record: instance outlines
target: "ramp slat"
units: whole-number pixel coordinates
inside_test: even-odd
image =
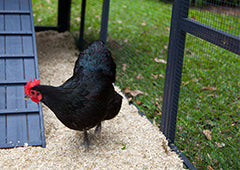
[[[35,143],[41,141],[41,138],[40,133],[37,132],[41,131],[39,121],[40,123],[39,116],[38,114],[29,114],[27,115],[28,121],[29,137],[29,141],[35,142],[31,145],[37,145],[37,143]]]
[[[0,115],[0,143],[6,143],[6,124],[5,120],[6,116],[4,115]],[[0,89],[1,91],[1,87]]]
[[[8,144],[12,144],[14,146],[19,146],[21,142],[22,144],[27,143],[27,131],[26,120],[26,116],[22,114],[21,115],[17,114],[11,114],[7,116],[7,142]]]
[[[5,15],[5,29],[9,31],[19,31],[21,30],[20,23],[20,16],[18,15]]]
[[[17,0],[6,0],[4,1],[5,5],[5,10],[19,10],[19,1]]]
[[[5,43],[6,47],[5,45],[6,50],[6,54],[10,54],[8,55],[15,54],[20,54],[22,53],[21,38],[20,36],[6,36],[6,41]]]

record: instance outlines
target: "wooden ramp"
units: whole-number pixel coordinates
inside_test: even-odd
[[[41,104],[36,104],[30,100],[24,101],[24,84],[32,78],[39,78],[38,70],[35,35],[32,12],[32,7],[31,0],[0,0],[0,148],[5,148],[28,145],[40,146],[45,147],[45,142],[43,122]]]

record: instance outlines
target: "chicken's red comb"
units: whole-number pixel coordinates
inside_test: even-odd
[[[33,82],[31,78],[29,83],[28,81],[25,87],[24,85],[25,89],[24,90],[26,95],[30,94],[29,93],[29,90],[33,87],[40,84],[40,79],[36,80],[35,79],[36,78],[33,78]]]

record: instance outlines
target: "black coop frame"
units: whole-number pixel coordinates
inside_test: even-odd
[[[161,123],[160,129],[166,137],[169,143],[169,147],[173,150],[184,160],[184,164],[187,168],[192,169],[196,169],[194,166],[180,150],[176,147],[174,143],[176,127],[178,104],[181,81],[182,70],[185,44],[186,34],[189,33],[204,40],[212,43],[220,47],[240,55],[240,37],[233,35],[212,27],[206,25],[188,18],[188,14],[190,2],[190,0],[174,0],[173,4],[170,33],[168,49],[168,55],[166,72],[165,79],[164,92]],[[71,0],[58,0],[58,25],[54,27],[38,26],[34,27],[36,31],[52,30],[56,30],[60,32],[69,31],[70,29],[70,20]],[[100,34],[100,39],[106,43],[107,35],[108,20],[110,0],[103,0],[102,13],[101,27]],[[81,17],[79,35],[79,42],[76,43],[81,51],[83,49],[84,39],[84,32],[86,0],[82,0]]]

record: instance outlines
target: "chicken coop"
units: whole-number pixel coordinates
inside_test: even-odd
[[[40,122],[37,131],[39,141],[38,145],[45,146],[41,105],[28,106],[28,103],[19,103],[24,106],[25,110],[13,110],[15,105],[11,108],[6,101],[13,100],[10,94],[15,97],[17,92],[23,90],[23,84],[33,75],[38,78],[36,51],[36,45],[32,43],[30,53],[25,46],[25,39],[35,40],[34,34],[34,25],[36,31],[55,30],[61,32],[70,31],[74,38],[79,49],[83,50],[92,40],[100,39],[107,44],[117,65],[117,79],[116,84],[128,98],[128,103],[136,106],[140,114],[145,116],[160,129],[168,141],[169,147],[178,154],[188,169],[237,169],[239,165],[239,137],[240,76],[240,0],[229,0],[225,1],[215,0],[176,0],[172,1],[162,0],[131,0],[115,1],[103,0],[98,2],[82,0],[66,1],[60,0],[41,2],[33,1],[33,14],[31,10],[31,4],[27,10],[20,4],[22,11],[17,12],[7,8],[7,4],[12,2],[1,0],[0,5],[0,52],[0,90],[1,96],[0,103],[0,140],[5,140],[0,143],[6,143],[7,125],[7,116],[17,116],[17,119],[13,118],[11,122],[15,122],[19,119],[23,120],[26,131],[25,140],[30,141],[32,133],[27,129],[31,129],[31,115],[35,121]],[[9,44],[16,40],[9,41],[13,36],[22,44],[17,54],[11,55],[7,53]],[[17,76],[12,78],[8,68],[16,66],[8,65],[8,60],[16,60],[16,64],[24,68]],[[7,17],[13,18],[22,25],[13,28],[7,21]],[[13,90],[15,94],[10,93],[13,86],[18,90]],[[24,113],[24,117],[20,117],[18,113]],[[14,146],[22,146],[23,142]],[[53,10],[47,15],[47,10]],[[17,144],[19,139],[15,137]],[[26,2],[22,0],[18,2]]]

